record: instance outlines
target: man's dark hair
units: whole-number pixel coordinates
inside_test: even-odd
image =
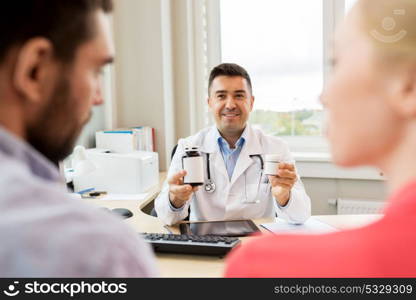
[[[252,86],[250,77],[247,71],[242,67],[236,64],[232,63],[223,63],[213,68],[210,74],[209,79],[208,90],[208,94],[210,93],[210,89],[213,81],[216,77],[221,76],[231,76],[229,77],[239,76],[245,78],[248,84],[251,94],[252,92]]]
[[[96,10],[100,9],[107,13],[112,11],[112,0],[13,0],[7,2],[7,6],[4,6],[0,11],[0,63],[2,63],[8,51],[12,48],[23,44],[31,38],[42,37],[49,39],[54,47],[54,54],[55,58],[63,62],[70,62],[73,58],[76,50],[78,46],[92,38],[95,29],[92,23],[92,15]]]

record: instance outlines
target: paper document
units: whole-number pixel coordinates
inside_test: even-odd
[[[327,224],[320,221],[313,217],[311,217],[303,224],[291,224],[284,220],[280,219],[276,219],[276,222],[272,223],[263,224],[259,225],[274,233],[302,234],[316,234],[327,233],[337,231],[337,229]]]
[[[147,197],[148,193],[130,194],[118,194],[110,193],[98,198],[101,200],[143,200]]]

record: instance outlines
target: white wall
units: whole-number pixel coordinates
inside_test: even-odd
[[[115,1],[114,24],[114,30],[116,50],[115,73],[115,80],[117,111],[116,123],[118,127],[141,125],[150,126],[156,128],[156,147],[159,154],[160,166],[163,171],[166,167],[166,158],[171,146],[167,144],[169,142],[165,131],[174,130],[173,122],[174,110],[170,109],[169,115],[165,116],[165,110],[170,108],[170,104],[173,100],[166,88],[169,83],[164,71],[169,64],[163,65],[163,55],[162,8],[165,1],[157,0],[123,0]]]
[[[174,20],[172,24],[172,35],[174,43],[173,51],[174,78],[174,87],[176,112],[186,116],[190,114],[193,108],[189,103],[194,100],[194,95],[193,91],[189,89],[189,81],[195,78],[190,77],[191,65],[192,63],[190,59],[192,55],[192,50],[187,43],[187,41],[190,37],[187,28],[188,20],[187,5],[186,1],[180,1],[172,1],[172,13]],[[189,136],[193,133],[192,124],[192,119],[185,117],[177,117],[175,120],[175,129],[178,134],[177,138]]]
[[[147,125],[156,128],[157,150],[159,154],[161,170],[166,170],[170,161],[171,150],[179,138],[188,136],[195,133],[206,125],[204,118],[199,117],[206,111],[206,86],[205,79],[209,62],[204,62],[201,43],[202,37],[197,30],[202,30],[202,17],[204,1],[186,0],[124,0],[115,2],[115,9],[113,21],[116,50],[115,73],[115,87],[116,119],[115,126],[120,127],[138,125]]]
[[[343,179],[317,178],[302,178],[305,188],[312,201],[312,215],[331,214],[336,214],[337,210],[335,206],[328,203],[328,200],[339,198],[348,198],[364,200],[377,201],[386,200],[386,190],[384,185],[384,181],[378,180],[365,180]]]

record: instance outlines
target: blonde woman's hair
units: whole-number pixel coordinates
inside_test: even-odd
[[[403,62],[407,62],[411,61],[416,62],[416,0],[359,0],[353,9],[358,13],[360,21],[359,25],[363,33],[367,35],[374,46],[375,50],[379,53],[386,63],[391,62],[399,64]]]

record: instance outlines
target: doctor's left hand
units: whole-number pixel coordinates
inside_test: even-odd
[[[278,172],[276,176],[268,175],[269,181],[272,187],[272,194],[279,204],[281,206],[285,206],[290,198],[290,192],[297,179],[296,171],[294,165],[289,163],[279,163]]]

